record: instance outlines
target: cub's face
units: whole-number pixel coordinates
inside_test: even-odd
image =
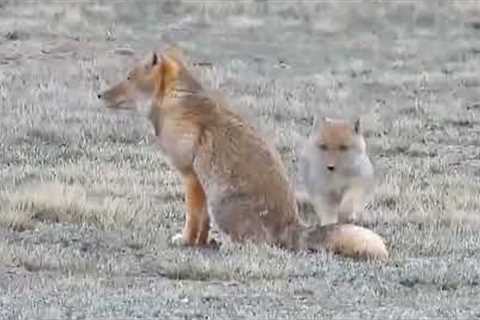
[[[312,141],[315,145],[317,162],[323,169],[333,173],[340,170],[345,170],[350,166],[354,165],[358,156],[366,153],[366,144],[360,129],[360,124],[359,120],[352,122],[341,119],[334,119],[324,118],[320,120],[319,127],[312,135]]]

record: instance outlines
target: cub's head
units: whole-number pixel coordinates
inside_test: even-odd
[[[366,143],[362,133],[361,125],[359,118],[353,121],[342,119],[336,119],[321,117],[315,124],[311,134],[311,138],[322,160],[328,171],[335,171],[344,165],[343,162],[348,163],[353,161],[357,155],[366,153]]]
[[[155,97],[160,99],[170,94],[177,88],[185,69],[181,57],[180,51],[173,49],[169,49],[165,53],[159,54],[153,52],[147,55],[143,61],[133,67],[127,74],[125,79],[97,95],[104,103],[107,108],[117,109],[128,108],[140,98],[147,99],[151,99]]]

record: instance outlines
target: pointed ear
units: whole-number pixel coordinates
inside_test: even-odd
[[[143,64],[145,68],[146,69],[148,70],[153,67],[160,63],[160,58],[157,54],[157,53],[153,51],[150,53],[146,54],[146,55],[143,60]]]
[[[296,131],[293,131],[292,135],[293,145],[293,149],[295,154],[298,160],[300,154],[301,154],[303,146],[306,140],[306,138]]]
[[[313,117],[313,123],[310,131],[310,135],[315,134],[326,121],[328,119],[323,115],[315,114]]]
[[[356,118],[353,123],[353,127],[354,131],[356,134],[360,134],[362,130],[361,124],[360,122],[360,118]]]
[[[163,54],[158,58],[161,59],[162,66],[164,77],[169,77],[169,79],[175,79],[179,73],[180,67],[179,63],[168,55],[167,54]]]
[[[185,55],[183,50],[178,47],[174,45],[173,45],[166,49],[165,52],[166,56],[167,55],[178,62],[179,63],[185,63],[186,59]]]
[[[319,117],[317,115],[313,115],[313,119],[311,127],[310,126],[309,136],[312,136],[315,132],[318,127]]]

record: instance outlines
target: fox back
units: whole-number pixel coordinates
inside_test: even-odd
[[[299,224],[293,188],[289,182],[286,169],[278,152],[260,136],[254,128],[240,117],[223,106],[218,106],[216,118],[205,126],[202,142],[197,150],[194,163],[195,169],[206,192],[209,210],[218,226],[235,240],[241,240],[246,239],[265,242],[289,247],[292,240],[290,229]]]

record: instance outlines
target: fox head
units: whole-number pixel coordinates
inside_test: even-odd
[[[323,166],[323,170],[330,172],[342,171],[343,172],[348,171],[358,164],[361,157],[366,156],[366,143],[362,133],[361,123],[359,119],[352,121],[341,119],[334,119],[323,117],[317,121],[311,134],[311,141],[317,151],[315,153],[319,158],[316,162]]]
[[[119,109],[125,107],[125,105],[138,100],[138,98],[155,99],[163,99],[164,97],[179,91],[193,91],[198,89],[199,85],[189,74],[184,66],[180,51],[171,48],[164,53],[160,54],[153,52],[147,55],[143,61],[132,68],[127,74],[127,78],[97,95],[104,103],[108,108]]]

